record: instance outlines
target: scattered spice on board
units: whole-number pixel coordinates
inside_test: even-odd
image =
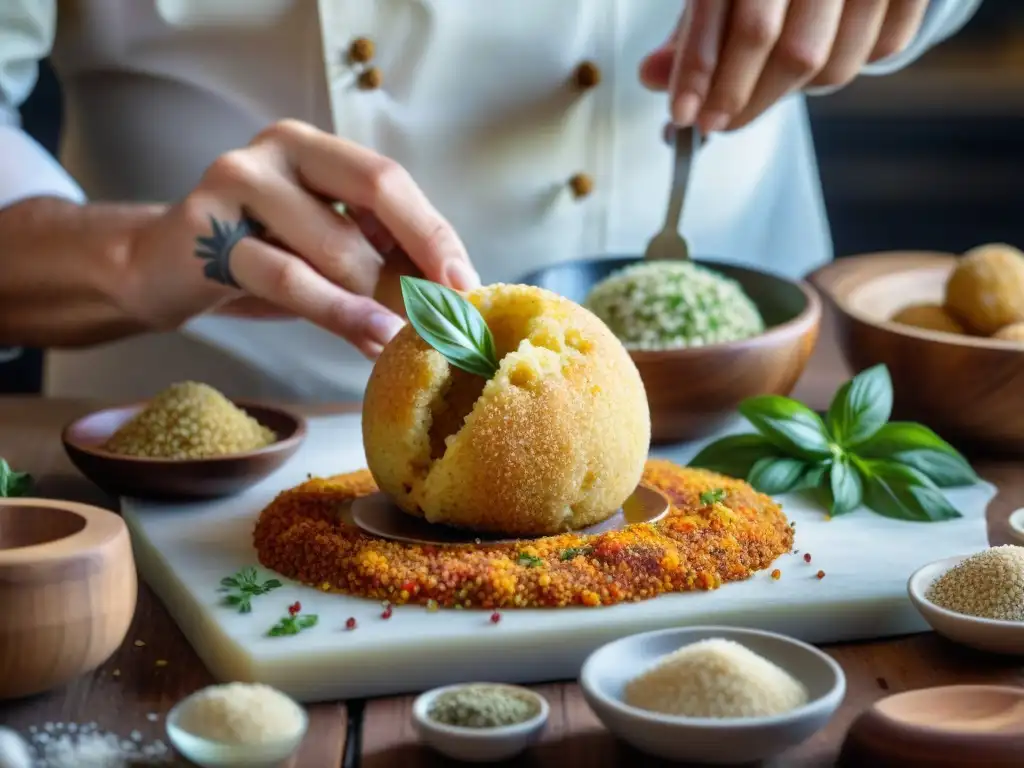
[[[274,432],[261,424],[211,386],[195,382],[182,382],[172,386],[155,397],[142,410],[111,436],[103,446],[104,450],[120,455],[169,459],[197,459],[241,453],[266,447],[277,439]]]
[[[809,553],[805,553],[803,557],[803,558],[806,563],[810,563],[812,559],[811,554]]]
[[[128,738],[124,738],[115,733],[101,731],[96,723],[79,724],[75,723],[47,722],[41,727],[33,726],[29,728],[28,744],[33,756],[32,768],[126,768],[130,766],[171,765],[175,763],[173,754],[167,745],[159,739],[147,743],[140,732],[134,730]]]
[[[357,620],[353,617],[349,617],[346,621],[345,626],[346,630],[350,631],[356,629],[357,625]]]
[[[724,583],[745,580],[791,550],[794,534],[777,502],[753,490],[747,483],[705,470],[682,467],[665,460],[650,459],[645,467],[643,482],[662,492],[672,504],[666,516],[655,522],[592,535],[570,533],[531,540],[527,554],[542,561],[541,565],[520,564],[523,543],[479,543],[475,545],[423,545],[381,539],[368,535],[337,513],[355,499],[379,490],[367,469],[332,477],[315,478],[282,493],[261,512],[252,537],[261,565],[284,576],[323,590],[401,604],[436,602],[439,607],[491,610],[513,608],[548,608],[610,605],[649,599],[661,594],[716,589]],[[718,489],[726,492],[726,506],[701,504],[700,494]]]
[[[269,579],[259,582],[257,568],[249,566],[243,569],[232,576],[221,579],[219,592],[230,592],[225,597],[224,601],[226,605],[237,607],[239,613],[251,613],[251,601],[252,597],[263,595],[283,585],[279,579]]]
[[[499,623],[501,619],[501,614],[496,611],[491,614],[490,619],[491,623],[495,624]]]
[[[825,577],[825,573],[823,570],[819,570],[816,575],[816,577],[820,580],[824,578]]]
[[[237,683],[210,686],[191,696],[182,707],[177,723],[178,727],[193,735],[224,744],[264,744],[294,738],[305,726],[306,719],[301,707],[286,695],[268,685]]]
[[[772,579],[775,580],[779,580],[781,577],[781,570],[777,569],[774,569],[770,574]]]
[[[783,669],[737,642],[719,638],[710,638],[693,643],[663,657],[652,666],[626,684],[623,700],[631,706],[668,715],[703,718],[739,718],[764,717],[785,713],[805,704],[809,698],[807,688]]]
[[[990,548],[965,559],[939,577],[931,586],[926,595],[927,599],[941,608],[962,614],[982,618],[1009,621],[1024,621],[1024,547],[1009,545]]]
[[[442,693],[432,702],[427,716],[437,722],[447,725],[466,728],[496,728],[523,723],[535,717],[541,711],[538,703],[533,698],[506,687],[491,685],[467,685]]]

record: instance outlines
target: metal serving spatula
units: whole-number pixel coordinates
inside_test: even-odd
[[[670,196],[665,222],[662,230],[651,239],[644,254],[644,260],[688,260],[690,257],[688,244],[679,231],[679,226],[693,158],[701,143],[701,136],[698,129],[692,126],[684,128],[671,128],[674,151],[674,166]]]

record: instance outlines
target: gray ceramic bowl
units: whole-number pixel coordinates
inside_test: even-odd
[[[588,658],[582,669],[580,681],[587,702],[608,730],[640,751],[669,760],[713,764],[730,764],[752,762],[772,757],[804,741],[823,727],[832,717],[845,696],[845,677],[839,665],[826,654],[812,646],[778,634],[754,630],[723,627],[688,627],[640,634],[624,638],[601,647]],[[623,702],[623,691],[628,682],[664,656],[692,643],[710,638],[721,638],[737,642],[781,667],[805,685],[809,693],[809,703],[788,713],[771,717],[735,719],[692,718],[664,715],[633,707]]]

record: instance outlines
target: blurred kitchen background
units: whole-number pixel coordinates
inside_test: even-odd
[[[1024,0],[986,0],[962,32],[905,71],[889,77],[863,78],[835,95],[809,100],[825,195],[837,256],[893,249],[929,249],[960,252],[982,242],[1005,241],[1024,247]],[[24,127],[54,154],[59,142],[60,90],[52,71],[45,65],[36,90],[23,109]],[[43,351],[0,348],[0,393],[39,393],[42,387]]]

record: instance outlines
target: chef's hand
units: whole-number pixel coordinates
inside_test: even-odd
[[[148,318],[155,325],[168,325],[206,311],[253,316],[297,315],[343,337],[370,357],[375,357],[405,321],[371,297],[387,253],[406,257],[426,278],[457,289],[471,289],[479,282],[460,238],[400,165],[370,150],[297,121],[277,123],[258,135],[247,147],[224,154],[209,167],[198,185],[185,199],[138,232],[130,246],[134,274],[153,283],[135,295],[157,297],[148,311],[171,316]],[[336,201],[345,203],[344,215],[333,208]]]
[[[641,81],[652,89],[669,91],[673,122],[680,126],[696,125],[706,133],[744,127],[781,98],[804,87],[842,86],[857,77],[864,65],[903,51],[916,35],[930,0],[688,0],[683,16],[671,38],[642,62]]]

